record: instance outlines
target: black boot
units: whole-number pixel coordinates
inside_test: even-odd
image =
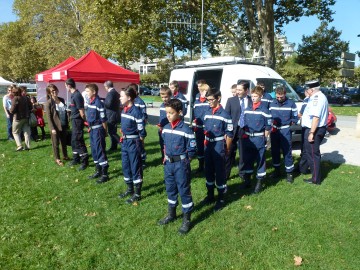
[[[73,159],[69,164],[69,166],[73,166],[79,164],[80,164],[80,158],[79,154],[73,154]]]
[[[160,220],[159,220],[158,224],[161,225],[165,225],[172,222],[176,219],[176,207],[170,206],[168,206],[168,215],[164,218]]]
[[[255,186],[254,193],[257,194],[261,192],[262,188],[262,178],[258,179],[257,178],[257,182]]]
[[[80,157],[81,165],[78,169],[80,171],[85,170],[88,166],[89,165],[88,160],[89,158],[87,153],[85,153]]]
[[[293,178],[293,174],[291,173],[287,173],[287,178],[286,178],[288,183],[292,184],[294,182]]]
[[[199,167],[198,168],[197,173],[201,173],[204,172],[204,158],[200,158],[202,159],[198,159],[199,163]]]
[[[141,200],[141,191],[142,183],[141,183],[134,185],[135,193],[127,200],[126,201],[127,204],[131,204],[136,203]]]
[[[120,198],[124,198],[128,196],[132,196],[134,193],[134,186],[132,182],[131,183],[127,183],[127,190],[123,193],[121,193],[117,196]]]
[[[247,189],[251,187],[251,174],[244,174],[243,178],[244,182],[240,184],[240,189]]]
[[[200,202],[200,205],[206,205],[213,204],[215,201],[214,193],[214,189],[208,188],[207,192],[207,196]]]
[[[178,231],[180,234],[184,234],[188,233],[191,227],[191,223],[190,220],[191,216],[191,212],[187,212],[189,213],[183,213],[183,219],[182,224]]]
[[[101,175],[101,169],[102,169],[100,165],[98,164],[96,164],[95,173],[92,175],[87,177],[90,179],[96,179],[100,177]]]
[[[96,183],[101,184],[106,182],[109,181],[108,170],[108,166],[102,168],[102,173],[101,178],[96,181]]]
[[[274,167],[274,172],[271,174],[271,178],[279,178],[281,176],[280,167]]]
[[[223,193],[219,193],[218,196],[218,198],[215,204],[214,209],[215,212],[219,211],[224,208],[225,204],[224,195]]]

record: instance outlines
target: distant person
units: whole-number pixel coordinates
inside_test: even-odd
[[[272,127],[270,135],[271,143],[271,149],[272,161],[274,169],[274,173],[272,175],[273,178],[280,177],[281,175],[280,164],[281,152],[283,153],[285,166],[285,170],[287,174],[286,178],[288,183],[293,183],[293,176],[294,166],[292,154],[292,136],[291,125],[296,124],[298,120],[298,114],[297,107],[294,101],[286,97],[286,90],[284,86],[278,86],[275,91],[276,95],[276,99],[272,101],[269,108],[272,118]]]
[[[13,113],[10,113],[10,110],[14,96],[12,92],[12,90],[14,86],[11,85],[7,87],[7,93],[3,98],[3,107],[5,114],[7,122],[7,138],[9,141],[13,141],[14,139],[12,132]]]
[[[237,84],[233,84],[231,87],[231,91],[232,97],[238,96],[237,95]]]
[[[159,221],[159,225],[165,225],[176,220],[176,208],[178,204],[178,195],[180,196],[182,205],[183,219],[181,227],[179,229],[179,234],[185,234],[189,232],[191,225],[190,220],[192,211],[194,206],[191,193],[191,178],[190,160],[194,157],[196,150],[196,143],[193,131],[183,121],[181,116],[182,104],[180,100],[176,99],[173,99],[168,101],[165,105],[167,116],[169,122],[164,128],[162,134],[165,146],[164,172],[165,184],[168,200],[168,215]]]
[[[183,105],[182,112],[184,118],[187,113],[187,110],[188,102],[186,98],[179,90],[179,85],[178,81],[177,81],[173,80],[175,81],[170,82],[169,87],[172,92],[172,99],[175,98],[179,99],[182,103]]]
[[[159,121],[157,125],[159,129],[158,130],[159,140],[162,158],[162,162],[164,159],[164,142],[162,136],[162,131],[163,129],[169,122],[167,118],[165,107],[165,104],[170,100],[172,93],[171,95],[171,91],[168,86],[162,86],[160,89],[160,96],[163,102],[160,106],[160,110]]]
[[[85,90],[80,94],[83,96],[84,102],[84,111],[86,117],[87,115],[87,111],[89,102],[89,98],[86,91]]]
[[[58,96],[59,92],[57,86],[53,84],[49,84],[46,89],[47,95],[47,100],[45,104],[45,109],[47,117],[47,120],[50,132],[51,139],[53,152],[56,164],[60,166],[64,165],[60,157],[59,145],[61,145],[61,149],[64,160],[69,160],[67,148],[67,135],[69,122],[67,113],[65,100],[61,97]]]
[[[105,138],[107,135],[107,119],[103,102],[100,99],[98,95],[98,87],[95,83],[85,85],[85,90],[89,99],[87,118],[88,126],[90,137],[91,152],[96,169],[94,174],[88,177],[91,179],[97,179],[96,183],[101,184],[106,182],[109,180],[108,171],[109,166],[107,157],[106,152],[106,145]]]
[[[320,83],[316,80],[312,81],[306,82],[306,86],[310,89],[307,91],[310,97],[307,105],[304,111],[302,118],[302,125],[305,129],[304,136],[304,149],[303,155],[306,160],[311,172],[312,176],[310,179],[304,179],[305,183],[320,185],[321,183],[321,160],[320,145],[326,133],[326,126],[328,115],[328,102],[326,97],[320,90]],[[302,171],[301,167],[299,171]]]
[[[220,103],[221,99],[221,92],[216,89],[211,89],[205,94],[210,107],[210,109],[206,111],[204,118],[205,150],[205,171],[207,195],[202,202],[204,204],[211,204],[215,202],[214,190],[217,189],[218,197],[214,207],[214,211],[220,211],[225,205],[225,194],[227,191],[225,165],[226,155],[229,155],[233,136],[233,124],[230,116],[222,107]]]
[[[197,151],[197,156],[199,164],[197,173],[202,173],[204,170],[204,164],[205,160],[204,155],[204,142],[205,138],[204,131],[204,118],[205,114],[210,108],[209,104],[206,98],[206,94],[210,89],[209,85],[205,84],[201,84],[199,87],[199,93],[197,97],[193,106],[193,111],[194,119],[192,124],[196,139]]]
[[[40,127],[41,133],[42,133],[41,140],[44,140],[46,135],[44,127],[45,127],[45,122],[43,116],[43,105],[37,102],[37,101],[36,97],[32,96],[30,99],[33,106],[33,111],[36,117],[37,121],[37,126],[33,127],[31,127],[31,137],[32,137],[34,141],[40,141],[39,136],[37,128]]]
[[[273,100],[273,98],[271,94],[266,91],[265,84],[264,82],[259,81],[257,85],[261,87],[262,88],[264,92],[262,97],[261,100],[263,104],[266,104],[268,109],[269,109],[270,105]]]
[[[22,95],[22,89],[18,87],[15,87],[11,90],[14,96],[10,110],[10,113],[13,114],[13,121],[12,130],[15,141],[17,146],[16,151],[26,150],[30,150],[30,141],[31,131],[29,123],[29,119],[32,108],[32,105],[29,98],[25,95],[26,96]],[[21,140],[21,136],[20,135],[22,131],[24,133],[25,143],[25,148],[23,148]],[[26,88],[25,91],[26,94]]]
[[[141,155],[143,142],[146,136],[146,133],[144,127],[144,118],[142,112],[133,104],[136,97],[136,90],[129,86],[127,89],[122,89],[120,93],[120,101],[124,107],[121,116],[121,127],[122,135],[121,139],[122,143],[121,151],[122,155],[122,168],[125,182],[127,186],[127,190],[123,193],[119,194],[120,199],[121,198],[131,197],[125,201],[130,204],[135,204],[141,200],[141,194],[143,179],[143,172]]]
[[[114,89],[113,82],[111,81],[106,81],[104,84],[105,89],[107,93],[104,103],[106,109],[107,123],[108,133],[110,137],[111,144],[109,149],[107,150],[109,151],[113,151],[117,150],[117,148],[119,141],[119,136],[117,133],[117,129],[118,125],[120,122],[120,94]]]
[[[70,114],[72,129],[71,143],[73,154],[73,160],[68,164],[71,166],[81,164],[78,170],[85,170],[88,166],[88,152],[85,144],[84,137],[84,123],[86,119],[84,108],[84,98],[76,88],[76,83],[72,78],[66,79],[65,85],[66,89],[71,93],[71,102],[69,106],[71,112]]]

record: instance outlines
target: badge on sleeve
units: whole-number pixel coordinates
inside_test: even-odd
[[[137,127],[138,130],[142,130],[143,129],[143,125],[142,124],[138,124]]]
[[[105,113],[103,112],[101,112],[100,115],[101,118],[105,118]]]
[[[316,94],[314,97],[313,106],[317,106],[318,102],[318,97]]]
[[[192,139],[191,141],[190,139],[190,147],[195,148],[196,146],[196,140]]]
[[[233,131],[233,124],[229,124],[228,123],[227,128],[229,131]]]

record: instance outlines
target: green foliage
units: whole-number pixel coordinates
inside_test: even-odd
[[[148,124],[146,144],[148,160],[144,173],[143,200],[136,206],[127,205],[117,197],[118,192],[126,190],[122,175],[120,152],[109,154],[111,182],[99,185],[86,178],[93,172],[94,166],[80,173],[74,168],[57,166],[53,160],[50,139],[32,144],[32,151],[15,152],[15,143],[2,140],[0,144],[1,191],[0,202],[0,269],[287,269],[294,268],[294,255],[303,257],[303,267],[310,269],[345,269],[357,269],[360,249],[358,243],[360,220],[358,191],[360,187],[360,167],[333,164],[326,162],[322,163],[325,180],[321,186],[311,186],[302,182],[302,177],[296,177],[294,185],[290,185],[283,181],[277,183],[268,177],[263,192],[256,196],[239,189],[239,182],[236,167],[232,172],[227,195],[227,205],[221,212],[213,213],[212,206],[201,207],[199,203],[206,195],[204,178],[192,172],[192,193],[195,204],[195,210],[192,216],[194,226],[187,236],[179,236],[177,231],[181,223],[179,204],[178,219],[173,223],[163,227],[157,225],[157,221],[166,215],[167,203],[156,127]],[[0,138],[6,138],[4,115],[0,114]],[[193,170],[197,170],[197,161],[193,160],[191,164]]]
[[[312,36],[303,36],[302,41],[298,48],[298,52],[297,63],[306,66],[307,69],[312,72],[314,78],[318,78],[320,81],[327,77],[335,70],[337,70],[340,63],[341,52],[348,51],[348,43],[340,40],[341,31],[337,31],[334,27],[328,28],[328,24],[324,21]]]
[[[157,75],[155,74],[141,74],[140,76],[141,84],[142,84],[148,85],[159,84],[160,81],[159,80]]]

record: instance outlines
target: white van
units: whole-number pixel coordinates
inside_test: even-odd
[[[195,101],[195,97],[198,92],[196,81],[201,79],[206,81],[210,86],[220,90],[222,94],[221,104],[225,109],[227,99],[232,96],[231,91],[231,86],[242,80],[249,81],[251,90],[260,81],[264,83],[266,91],[270,93],[274,92],[277,86],[281,85],[285,87],[287,91],[287,97],[296,101],[299,110],[301,107],[301,100],[297,94],[287,82],[276,72],[270,68],[259,64],[248,62],[241,58],[235,57],[217,57],[201,60],[185,62],[187,63],[181,66],[177,66],[172,71],[170,77],[170,82],[174,80],[178,81],[180,87],[179,91],[183,93],[189,102],[188,110],[184,120],[189,123],[193,120],[193,105]],[[301,127],[293,126],[293,141],[301,141]]]
[[[27,89],[27,93],[29,96],[33,96],[37,97],[37,89],[36,84],[26,83],[20,83],[18,84],[19,88],[21,86],[25,86]]]

